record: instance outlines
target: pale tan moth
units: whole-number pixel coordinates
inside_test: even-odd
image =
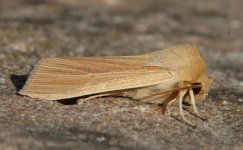
[[[194,113],[198,115],[198,112],[196,108],[196,101],[201,101],[205,99],[211,86],[212,78],[208,76],[207,70],[207,66],[202,58],[201,58],[199,50],[193,45],[186,44],[184,45],[178,45],[167,48],[163,50],[153,52],[145,55],[131,56],[118,56],[96,57],[79,57],[57,58],[51,58],[43,59],[36,65],[22,90],[19,91],[20,94],[35,98],[46,100],[59,100],[92,95],[90,98],[113,95],[120,95],[143,101],[143,102],[161,104],[165,109],[168,104],[179,104],[179,113],[183,120],[188,123],[191,124],[185,117],[183,112],[182,103],[186,101],[193,105]]]

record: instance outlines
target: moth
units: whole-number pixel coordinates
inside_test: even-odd
[[[24,86],[19,92],[20,94],[35,98],[46,100],[53,100],[68,99],[76,97],[91,96],[87,99],[106,96],[118,95],[135,99],[148,103],[153,103],[161,105],[165,108],[169,105],[174,104],[178,104],[179,108],[179,114],[186,123],[193,124],[185,118],[182,106],[183,102],[191,103],[195,114],[199,115],[196,106],[196,102],[201,101],[205,99],[211,86],[212,80],[207,71],[207,66],[201,56],[199,51],[195,46],[187,44],[183,45],[177,45],[169,47],[163,50],[153,52],[149,54],[133,56],[117,56],[95,57],[78,57],[56,58],[49,58],[40,60],[38,64],[34,68],[30,76]]]

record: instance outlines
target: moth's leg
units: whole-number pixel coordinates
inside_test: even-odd
[[[77,103],[78,104],[82,104],[87,101],[93,99],[103,97],[109,96],[113,96],[121,93],[123,91],[113,91],[115,92],[110,92],[99,94],[95,94],[97,95],[90,96],[86,98],[79,99]]]
[[[194,112],[195,114],[199,116],[199,115],[198,111],[196,107],[194,94],[192,89],[189,89],[189,94],[192,106],[193,106]]]
[[[166,97],[168,98],[164,99],[163,103],[157,106],[159,107],[156,109],[160,108],[163,115],[165,115],[167,112],[167,114],[171,114],[171,110],[170,107],[167,106],[170,106],[175,100],[176,102],[177,98],[170,99],[173,97]]]
[[[165,99],[165,101],[160,107],[162,111],[162,114],[165,115],[167,111],[167,114],[170,114],[170,110],[168,106],[173,103],[173,102],[177,100],[175,97],[174,99],[173,99],[169,101]]]
[[[155,111],[160,110],[160,112],[164,115],[167,113],[165,112],[169,113],[169,109],[167,104],[161,104],[157,106],[158,107],[154,109]]]
[[[186,119],[184,115],[182,106],[183,100],[183,98],[187,92],[187,90],[183,90],[179,92],[179,113],[183,120],[187,123],[193,126],[196,126],[190,122],[190,121]]]
[[[83,104],[84,103],[89,100],[93,99],[107,96],[112,95],[109,93],[105,93],[107,94],[99,94],[87,97],[88,98],[83,98],[78,100],[77,103],[79,105]]]
[[[192,89],[189,89],[189,93],[191,102],[192,105],[194,110],[194,115],[195,113],[197,117],[202,120],[205,121],[207,120],[207,118],[200,115],[196,107],[194,94]]]
[[[176,98],[168,102],[168,106],[169,105],[175,102],[177,99]]]

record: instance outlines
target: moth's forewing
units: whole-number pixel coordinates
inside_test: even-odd
[[[145,62],[150,58],[146,55],[141,56],[135,56],[113,57],[84,58],[52,58],[43,60],[36,66],[23,89],[20,92],[20,94],[30,96],[30,97],[48,100],[54,100],[63,99],[105,92],[143,87],[157,84],[167,82],[173,80],[173,74],[170,70],[157,67],[153,67],[143,66],[144,62]]]

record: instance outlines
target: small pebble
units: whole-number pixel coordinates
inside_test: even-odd
[[[5,58],[6,56],[4,54],[0,54],[0,60]]]
[[[76,54],[80,54],[80,55],[84,53],[86,49],[85,48],[84,46],[80,46],[78,47],[74,50]]]
[[[147,108],[148,107],[140,106],[135,106],[134,109],[138,110],[142,113],[146,112]]]
[[[222,101],[222,105],[228,105],[228,101],[224,101],[226,100]]]
[[[95,139],[99,142],[102,142],[106,140],[107,139],[103,136],[99,137],[98,137]]]
[[[140,107],[140,110],[143,114],[146,110],[146,108],[144,107]]]
[[[23,42],[18,42],[14,43],[9,47],[15,51],[24,52],[33,52],[35,48],[34,47],[31,43]]]
[[[243,99],[241,98],[237,100],[240,102],[243,102]]]
[[[0,77],[0,84],[4,84],[5,83],[5,79],[2,77]]]

